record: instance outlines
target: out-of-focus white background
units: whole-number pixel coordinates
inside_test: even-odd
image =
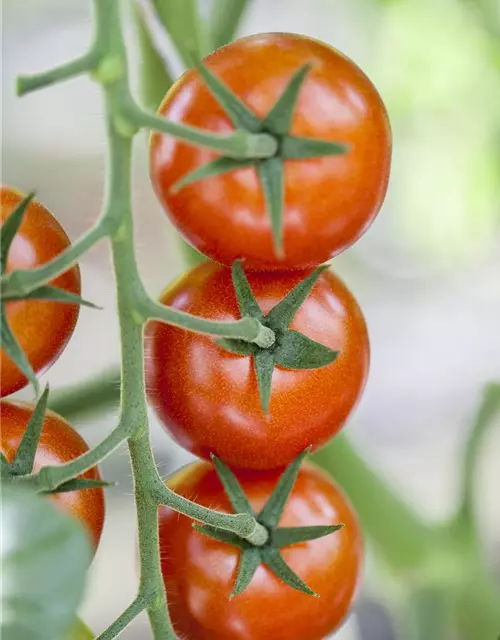
[[[368,234],[333,264],[364,308],[372,343],[372,371],[364,398],[346,430],[368,459],[423,517],[439,521],[451,513],[457,497],[460,452],[484,382],[500,378],[500,45],[491,35],[496,5],[485,0],[307,0],[254,0],[242,25],[241,34],[275,30],[305,33],[332,44],[354,59],[375,82],[388,106],[394,134],[393,172],[386,204]],[[3,0],[2,63],[2,181],[24,190],[37,189],[37,197],[53,211],[73,239],[93,223],[102,203],[104,138],[99,89],[85,77],[18,99],[14,90],[16,74],[40,71],[81,53],[91,38],[90,3],[86,0]],[[92,569],[81,615],[96,632],[103,630],[134,596],[136,585],[135,524],[128,459],[124,450],[103,464],[103,476],[120,483],[107,491],[109,511],[104,536]],[[81,260],[85,297],[105,307],[103,312],[82,309],[78,328],[66,352],[46,376],[53,389],[79,381],[118,363],[119,351],[112,280],[106,247],[98,246]],[[184,269],[176,236],[160,209],[149,185],[145,137],[137,139],[134,179],[136,235],[141,274],[154,295]],[[500,574],[500,501],[500,429],[496,429],[484,444],[477,502],[489,565]],[[364,639],[387,640],[392,637],[375,605],[384,589],[379,572],[368,562],[359,626],[370,628]],[[190,457],[172,443],[152,417],[153,442],[160,469],[166,475]],[[98,441],[115,422],[116,415],[108,415],[75,424],[90,442]],[[149,637],[145,621],[137,621],[122,637],[137,640]],[[351,640],[361,637],[355,616],[336,637]]]

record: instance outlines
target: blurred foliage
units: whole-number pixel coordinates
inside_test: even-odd
[[[487,29],[478,3],[449,0],[394,1],[384,6],[377,48],[376,83],[388,107],[395,140],[392,183],[388,208],[393,232],[420,258],[451,264],[456,260],[469,257],[489,244],[500,226],[500,40],[495,41]]]

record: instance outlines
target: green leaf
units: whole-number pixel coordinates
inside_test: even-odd
[[[278,549],[270,547],[262,548],[261,555],[263,563],[280,579],[291,587],[308,595],[319,597],[317,593],[310,589],[304,581],[290,568],[281,555]]]
[[[253,515],[255,514],[241,486],[232,471],[216,456],[212,453],[211,458],[218,476],[230,501],[231,504],[236,513],[247,513]]]
[[[37,300],[51,300],[69,304],[76,304],[96,309],[102,309],[94,304],[69,291],[48,285],[44,285],[34,290],[27,294],[23,294],[18,296],[13,296],[5,297],[3,301],[16,300],[26,300],[30,299]]]
[[[234,125],[237,129],[243,129],[253,133],[257,133],[261,131],[261,121],[240,99],[228,86],[207,68],[204,64],[199,61],[194,61],[194,66],[201,76],[207,87],[217,101],[231,120]]]
[[[256,547],[248,547],[242,551],[239,564],[237,577],[230,599],[237,595],[241,594],[249,585],[258,567],[261,563],[261,555],[260,550]]]
[[[256,344],[248,342],[243,340],[233,339],[227,339],[223,338],[216,341],[218,345],[230,352],[239,355],[247,356],[248,355],[254,355],[259,348]]]
[[[91,630],[85,625],[81,619],[77,618],[75,622],[67,632],[63,636],[62,640],[93,640],[95,636]]]
[[[248,545],[245,541],[236,534],[223,529],[219,529],[210,525],[201,525],[193,522],[193,528],[200,533],[206,536],[219,541],[242,549],[246,549]]]
[[[26,475],[32,472],[36,453],[43,427],[49,391],[48,384],[37,403],[29,420],[22,438],[15,455],[12,465],[12,469],[16,475]]]
[[[34,197],[34,192],[31,192],[18,204],[3,224],[1,228],[0,247],[0,273],[5,273],[7,262],[8,253],[13,240],[19,229],[25,214],[30,203]]]
[[[263,315],[247,279],[240,261],[236,260],[232,265],[231,271],[232,275],[232,280],[240,312],[242,317],[249,316],[259,319],[263,318]]]
[[[289,546],[300,543],[317,539],[331,534],[343,528],[343,524],[337,525],[327,525],[296,527],[284,527],[276,529],[271,535],[271,546],[278,548]]]
[[[406,612],[405,620],[406,624],[405,635],[409,640],[451,640],[450,626],[451,622],[450,599],[449,594],[445,593],[442,589],[430,587],[426,587],[417,590],[410,596]]]
[[[84,590],[86,570],[91,560],[91,551],[88,536],[78,521],[55,507],[47,500],[31,492],[26,492],[10,486],[2,486],[1,551],[2,579],[1,609],[2,613],[0,635],[7,640],[54,640],[61,637],[73,621]]]
[[[474,421],[467,443],[465,453],[463,466],[462,493],[461,505],[457,516],[470,527],[474,527],[474,483],[477,465],[478,456],[482,440],[488,428],[494,424],[494,419],[500,412],[500,383],[490,383],[485,386],[481,403],[477,411]]]
[[[1,304],[0,316],[1,326],[1,342],[3,351],[14,363],[23,374],[32,384],[35,390],[38,395],[39,387],[37,377],[31,365],[14,335],[9,326],[5,309],[5,305]]]
[[[286,295],[266,316],[266,324],[273,329],[286,329],[293,319],[296,313],[311,291],[322,272],[328,268],[327,264],[319,267],[303,280]]]
[[[274,368],[274,356],[272,352],[268,350],[259,349],[254,356],[254,368],[257,379],[261,406],[265,414],[269,415],[269,408],[272,385],[272,376]]]
[[[296,160],[316,158],[321,157],[342,155],[348,152],[348,146],[343,144],[319,139],[291,136],[285,136],[281,142],[281,156],[287,160]]]
[[[331,364],[337,359],[339,352],[331,349],[319,343],[296,331],[286,329],[280,343],[276,348],[274,352],[275,363],[287,369],[313,369],[322,367]]]
[[[311,70],[312,66],[309,62],[297,70],[292,76],[289,82],[275,104],[261,124],[263,129],[277,135],[283,135],[289,132],[294,114],[300,91],[308,73]]]
[[[284,201],[284,164],[281,157],[276,156],[267,159],[261,160],[258,165],[258,172],[268,210],[268,214],[270,218],[274,245],[274,250],[277,257],[281,257],[284,255],[283,242],[283,223]]]
[[[114,486],[116,483],[96,479],[84,478],[74,478],[67,481],[60,485],[54,490],[43,492],[45,494],[56,494],[97,488],[104,487]]]
[[[292,463],[285,469],[271,495],[258,516],[257,520],[270,529],[274,528],[278,525],[287,501],[295,483],[302,462],[304,458],[310,451],[310,447],[298,455]]]
[[[240,169],[256,165],[255,159],[237,159],[223,156],[216,159],[187,174],[175,183],[171,188],[171,192],[176,193],[189,185],[207,178],[220,175]]]

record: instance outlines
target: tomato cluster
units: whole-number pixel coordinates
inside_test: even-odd
[[[79,305],[35,298],[31,299],[12,300],[5,302],[5,315],[1,320],[7,323],[34,371],[39,374],[49,367],[61,355],[73,332],[79,315]],[[25,211],[21,224],[8,249],[5,273],[18,269],[34,269],[55,258],[70,246],[70,242],[63,228],[47,208],[37,201],[32,200]],[[52,412],[46,413],[33,467],[34,473],[44,466],[62,464],[70,461],[86,452],[88,448],[84,440],[63,418]],[[87,530],[95,550],[99,542],[104,522],[104,490],[101,487],[55,494],[50,497],[58,506],[79,519]],[[13,460],[34,410],[33,406],[8,400],[0,400],[1,433],[0,438],[0,450],[10,464]],[[0,356],[0,385],[2,398],[24,387],[29,381],[2,348]],[[24,195],[11,187],[2,186],[0,190],[2,227],[24,199]],[[52,286],[76,295],[80,295],[80,272],[78,266],[74,266],[51,282]],[[97,469],[93,467],[81,477],[95,480],[101,479]]]
[[[186,449],[205,460],[194,463],[168,480],[169,487],[181,496],[220,512],[249,514],[260,539],[198,525],[167,507],[159,508],[160,553],[170,615],[178,635],[193,640],[319,640],[342,624],[352,603],[361,570],[362,540],[354,512],[336,485],[310,464],[298,469],[305,451],[321,447],[341,430],[362,394],[369,366],[369,342],[364,318],[352,294],[335,274],[320,265],[354,243],[373,221],[386,194],[392,144],[386,110],[375,88],[355,63],[321,42],[292,34],[264,34],[243,39],[220,49],[182,77],[167,94],[158,111],[168,120],[223,136],[238,128],[272,142],[273,156],[225,157],[156,132],[151,138],[150,161],[152,183],[173,224],[194,247],[216,262],[204,262],[164,290],[160,303],[217,324],[248,318],[247,326],[259,327],[259,336],[218,339],[156,321],[149,322],[145,334],[145,374],[148,397],[165,429]],[[30,297],[2,300],[2,318],[35,374],[47,369],[61,353],[75,328],[79,306],[37,292]],[[55,218],[39,202],[31,201],[5,258],[2,245],[2,273],[35,268],[51,260],[69,247],[69,240]],[[33,468],[68,462],[88,451],[85,442],[60,416],[46,412]],[[104,521],[103,487],[52,495],[60,506],[83,521],[96,548]],[[0,445],[4,463],[13,463],[34,412],[33,407],[2,399],[0,403],[2,426]],[[2,348],[1,359],[1,397],[25,387],[27,378]],[[75,265],[44,288],[80,295],[80,276]],[[3,225],[24,197],[10,188],[1,189]],[[92,469],[81,478],[99,480],[97,469]]]
[[[374,86],[353,62],[329,46],[306,37],[288,34],[264,34],[241,39],[215,52],[179,80],[165,96],[158,113],[172,121],[225,135],[234,129],[235,110],[251,110],[250,128],[276,136],[281,174],[283,252],[277,251],[265,174],[259,161],[238,166],[229,159],[223,171],[215,153],[156,132],[152,135],[150,147],[150,178],[165,211],[179,232],[198,250],[220,264],[205,261],[163,291],[160,303],[215,321],[233,321],[252,313],[275,332],[276,343],[270,348],[247,348],[154,321],[147,326],[145,371],[149,399],[165,429],[186,449],[207,460],[214,454],[232,468],[256,513],[271,494],[282,469],[307,447],[320,448],[342,428],[363,391],[369,363],[369,344],[364,318],[350,291],[331,271],[322,272],[285,331],[301,334],[301,349],[313,341],[339,354],[326,366],[302,366],[298,348],[290,358],[277,357],[284,338],[283,327],[273,324],[277,308],[318,265],[349,247],[373,221],[384,199],[389,175],[391,140],[387,112]],[[182,637],[204,640],[280,638],[319,639],[339,626],[350,607],[360,571],[361,543],[355,516],[339,489],[312,467],[303,467],[281,518],[287,527],[344,522],[344,529],[327,537],[287,548],[284,552],[291,566],[322,596],[314,602],[281,582],[266,566],[260,565],[245,593],[229,600],[241,551],[193,530],[188,519],[164,507],[160,511],[161,556],[171,618]],[[211,464],[199,462],[180,472],[168,483],[175,491],[202,504],[229,512],[233,511]],[[287,128],[271,127],[269,114],[295,80],[291,79],[304,64],[308,69]],[[329,157],[287,156],[285,149],[293,136],[303,139],[337,141],[345,145],[345,153]],[[245,309],[230,268],[238,260],[244,268],[254,302]],[[262,360],[272,360],[269,403],[262,403]],[[220,97],[226,90],[232,93],[232,111]]]

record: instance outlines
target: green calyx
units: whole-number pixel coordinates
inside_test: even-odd
[[[293,74],[283,92],[264,119],[259,118],[216,76],[199,61],[195,66],[210,91],[231,120],[237,131],[244,131],[255,136],[264,135],[275,142],[275,151],[268,156],[248,154],[244,156],[222,156],[202,166],[181,178],[171,189],[174,193],[189,185],[201,180],[251,166],[256,167],[266,201],[271,224],[275,252],[278,257],[283,256],[284,177],[286,160],[297,160],[344,154],[347,150],[346,146],[340,143],[318,139],[295,136],[290,134],[293,117],[301,89],[311,68],[310,64],[304,65]]]
[[[4,293],[3,289],[4,281],[2,277],[2,290],[0,294],[0,312],[2,349],[24,375],[32,384],[38,395],[39,387],[35,372],[18,342],[10,327],[7,316],[5,304],[10,301],[31,300],[50,300],[68,304],[77,304],[97,309],[99,307],[75,294],[49,285],[44,285],[24,294],[9,295]],[[29,206],[34,197],[34,191],[25,197],[15,208],[2,226],[2,230],[0,246],[0,275],[5,276],[8,256],[13,240],[18,232]]]
[[[262,409],[267,415],[269,411],[273,371],[276,365],[286,369],[314,369],[329,365],[335,361],[339,353],[311,339],[299,332],[288,328],[298,310],[309,294],[320,275],[327,267],[323,266],[316,269],[293,289],[267,314],[263,314],[253,293],[240,262],[236,261],[232,267],[232,279],[239,307],[242,317],[252,317],[257,319],[268,332],[266,339],[271,334],[275,339],[257,344],[235,339],[221,339],[217,343],[230,352],[240,355],[252,356],[259,389]]]
[[[34,463],[44,423],[49,393],[48,384],[40,396],[27,425],[11,465],[2,453],[0,457],[2,478],[15,482],[16,477],[30,475],[33,471]],[[87,489],[110,486],[114,484],[103,480],[83,478],[74,478],[49,491],[45,491],[42,493],[63,493]]]
[[[268,535],[259,535],[257,540],[244,539],[230,532],[206,525],[193,524],[196,530],[207,536],[230,545],[238,547],[241,551],[240,561],[236,581],[230,598],[240,594],[248,587],[259,565],[264,564],[280,579],[291,587],[308,595],[319,597],[287,564],[280,552],[281,548],[320,538],[335,532],[342,528],[342,524],[335,525],[292,527],[278,527],[287,501],[295,483],[302,462],[309,449],[302,453],[289,465],[280,478],[273,492],[260,512],[256,514],[252,508],[240,484],[230,469],[215,456],[211,456],[214,466],[232,506],[235,512],[248,514],[255,517],[261,528]]]

